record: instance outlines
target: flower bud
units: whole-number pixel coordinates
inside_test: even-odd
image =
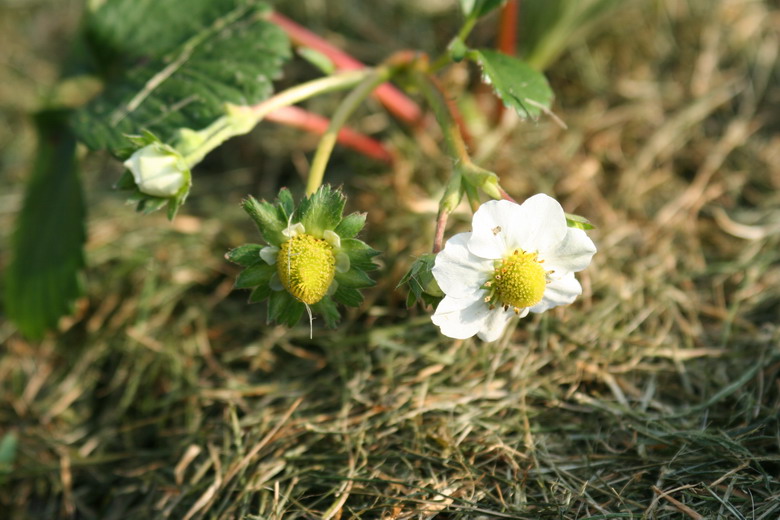
[[[139,190],[148,195],[166,198],[175,196],[179,191],[189,180],[189,171],[182,157],[172,148],[160,143],[152,143],[136,151],[124,164],[132,174],[135,182]]]

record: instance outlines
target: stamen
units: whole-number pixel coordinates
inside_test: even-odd
[[[488,297],[491,302],[497,302],[506,310],[513,308],[514,312],[519,315],[523,310],[536,304],[542,300],[547,283],[547,274],[541,265],[542,261],[538,259],[538,254],[525,252],[521,249],[515,249],[510,255],[495,263],[495,269],[491,278],[482,286],[489,289]]]

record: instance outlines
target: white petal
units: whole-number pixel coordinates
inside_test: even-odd
[[[139,184],[139,189],[146,194],[163,198],[175,195],[185,182],[183,175],[179,172],[175,172],[161,175],[148,178],[143,182]]]
[[[489,342],[495,341],[500,338],[504,331],[507,324],[514,315],[514,311],[512,309],[505,311],[499,307],[489,313],[488,317],[485,321],[483,326],[477,335],[484,341]]]
[[[335,249],[339,249],[341,246],[341,241],[340,236],[331,230],[325,230],[323,233],[323,239]]]
[[[475,300],[464,298],[454,298],[447,295],[439,304],[432,318],[433,323],[440,327],[442,334],[455,339],[465,339],[473,336],[483,329],[490,312],[488,306],[481,300]]]
[[[493,261],[480,258],[470,253],[467,244],[469,237],[472,233],[461,233],[454,236],[447,241],[444,248],[436,257],[432,273],[442,291],[449,296],[476,298],[475,294],[488,279],[493,270]]]
[[[344,251],[340,251],[335,255],[336,265],[336,271],[339,273],[345,273],[349,271],[351,266],[351,262],[349,257]]]
[[[472,232],[468,242],[469,251],[474,255],[484,258],[494,260],[502,258],[510,252],[507,243],[507,238],[511,228],[519,221],[519,205],[505,200],[493,200],[482,204],[474,214],[472,222]]]
[[[299,222],[291,225],[287,227],[281,232],[284,236],[288,238],[292,238],[297,235],[305,233],[305,228],[303,224]]]
[[[546,287],[542,301],[530,308],[530,312],[540,313],[557,306],[571,304],[582,292],[582,288],[580,284],[576,279],[573,273],[569,273],[559,279],[550,282]]]
[[[555,271],[554,278],[570,273],[581,271],[587,267],[596,251],[595,245],[583,230],[575,228],[567,228],[567,232],[561,241],[548,248],[539,250],[539,259],[544,261],[544,269]]]
[[[137,150],[123,163],[132,173],[135,183],[140,191],[149,195],[161,197],[173,197],[187,181],[185,174],[186,167],[181,164],[181,158],[173,149],[169,149],[159,143],[154,143]]]
[[[510,232],[507,238],[508,246],[512,249],[521,249],[528,252],[536,252],[549,250],[555,244],[559,243],[565,237],[567,228],[565,214],[559,203],[554,199],[544,194],[537,194],[527,199],[518,209],[516,218],[509,227]]]
[[[259,255],[267,264],[271,265],[275,265],[277,261],[278,255],[280,249],[275,246],[267,246],[260,249]]]

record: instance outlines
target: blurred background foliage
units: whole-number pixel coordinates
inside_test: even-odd
[[[370,212],[363,238],[383,253],[380,283],[337,331],[280,328],[264,325],[264,308],[245,305],[247,294],[231,290],[236,270],[222,258],[225,250],[258,237],[238,206],[245,194],[269,198],[284,184],[300,194],[316,137],[270,123],[224,145],[195,170],[193,193],[177,220],[135,215],[112,188],[122,167],[107,155],[79,153],[88,212],[84,295],[52,335],[31,343],[9,321],[6,301],[0,319],[0,505],[9,518],[638,518],[776,518],[780,512],[780,386],[780,163],[779,10],[770,0],[521,1],[517,51],[545,70],[556,94],[554,112],[563,122],[520,123],[497,104],[466,63],[444,70],[442,79],[466,118],[474,157],[500,175],[510,194],[519,199],[543,190],[598,225],[592,233],[600,252],[582,278],[584,297],[568,308],[527,320],[496,344],[441,338],[423,309],[405,310],[405,295],[392,289],[415,257],[429,251],[438,196],[450,164],[440,151],[435,127],[412,130],[369,101],[350,124],[390,144],[399,156],[392,168],[338,148],[326,178],[351,194],[348,209]],[[35,113],[52,106],[78,104],[94,87],[80,81],[58,82],[77,43],[84,2],[72,0],[5,0],[0,8],[0,268],[7,269],[12,229],[36,160]],[[369,64],[397,49],[442,50],[461,22],[455,0],[377,2],[309,0],[275,3],[279,10]],[[311,65],[295,59],[276,88],[283,88],[318,74]],[[475,45],[494,46],[498,12],[480,23],[471,37]],[[306,106],[327,115],[339,97],[324,95]],[[452,232],[467,228],[471,216],[464,208],[451,219]]]

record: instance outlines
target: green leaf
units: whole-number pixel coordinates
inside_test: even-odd
[[[305,310],[305,305],[301,302],[293,298],[290,294],[285,291],[273,291],[270,296],[270,300],[268,310],[268,317],[269,321],[285,324],[290,327],[294,325],[299,321]]]
[[[245,289],[263,285],[267,285],[271,277],[276,271],[276,266],[269,265],[263,262],[247,268],[240,273],[237,278],[234,287],[238,289]]]
[[[275,206],[265,201],[259,202],[254,197],[250,196],[242,201],[242,206],[244,209],[255,222],[259,230],[266,241],[272,245],[279,246],[286,238],[282,235],[282,231],[287,227],[287,222],[281,220]]]
[[[298,218],[295,220],[300,222],[304,225],[306,232],[320,238],[325,230],[334,230],[341,221],[346,199],[342,192],[338,189],[334,190],[329,185],[323,185],[312,195],[302,200],[298,210]]]
[[[375,250],[363,242],[357,239],[351,238],[341,240],[341,250],[349,256],[350,260],[350,266],[364,271],[371,271],[377,269],[377,265],[371,259],[381,253]]]
[[[484,49],[470,51],[466,56],[479,64],[482,69],[484,82],[492,85],[496,94],[504,103],[507,107],[515,109],[521,117],[536,120],[543,113],[549,112],[553,97],[553,93],[544,75],[519,59],[491,50]]]
[[[485,15],[494,9],[495,9],[502,5],[507,0],[460,0],[461,9],[466,17],[468,18],[473,16],[478,18]]]
[[[313,313],[323,316],[325,323],[328,328],[335,328],[338,324],[341,318],[340,313],[334,301],[330,297],[326,297],[310,307]]]
[[[567,226],[584,230],[594,229],[595,226],[585,217],[574,214],[566,213],[565,216],[566,216]]]
[[[355,212],[343,218],[343,219],[336,227],[334,231],[343,239],[346,238],[354,238],[364,227],[367,215],[366,213]]]
[[[260,255],[260,251],[264,246],[256,244],[245,244],[233,249],[226,253],[225,258],[229,261],[245,267],[250,267],[263,261]]]
[[[85,219],[84,200],[75,156],[76,140],[67,127],[68,113],[61,111],[49,111],[37,114],[38,151],[22,209],[18,217],[12,244],[13,258],[6,271],[5,298],[10,318],[24,335],[31,338],[40,338],[46,330],[54,327],[61,316],[69,313],[76,298],[81,295],[80,272],[84,265]]]
[[[371,287],[377,283],[373,280],[362,270],[354,268],[345,273],[337,273],[335,278],[339,285],[352,288],[360,288]]]
[[[115,154],[127,146],[126,134],[137,134],[145,128],[169,144],[179,129],[203,129],[226,113],[225,103],[243,106],[255,104],[267,98],[272,93],[272,82],[290,53],[288,38],[282,30],[262,17],[268,6],[254,0],[114,0],[102,4],[88,20],[88,29],[98,53],[98,61],[104,64],[120,63],[120,71],[104,70],[110,80],[104,92],[76,114],[73,121],[77,133],[88,146],[95,149],[111,149]]]
[[[356,289],[343,286],[339,286],[333,295],[333,299],[345,305],[355,307],[359,306],[363,300],[362,294]]]

